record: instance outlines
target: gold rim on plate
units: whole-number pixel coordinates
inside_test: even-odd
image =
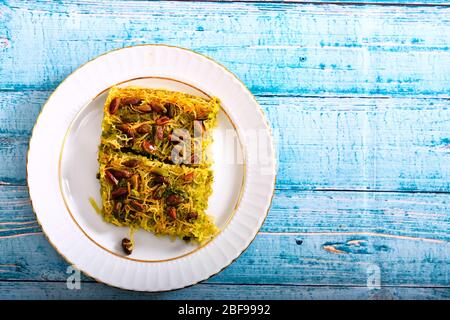
[[[185,257],[190,255],[207,246],[211,242],[228,226],[235,214],[242,198],[246,177],[246,161],[244,147],[241,140],[238,128],[227,113],[222,106],[220,107],[236,131],[243,158],[243,175],[240,189],[238,197],[232,212],[229,215],[224,225],[214,237],[190,251],[186,253],[171,258],[155,260],[148,260],[132,258],[128,256],[121,255],[105,247],[93,239],[81,226],[74,216],[69,206],[69,202],[63,190],[62,167],[62,160],[64,148],[68,137],[71,131],[75,121],[84,110],[96,99],[111,88],[125,83],[143,79],[159,79],[168,80],[184,84],[200,92],[209,98],[212,97],[200,89],[188,83],[167,77],[157,77],[149,76],[147,77],[139,77],[119,82],[103,90],[81,108],[74,117],[69,126],[64,137],[60,152],[58,164],[58,171],[59,189],[62,196],[65,207],[74,222],[86,237],[96,245],[106,251],[120,258],[138,262],[150,263],[154,263],[171,261]]]

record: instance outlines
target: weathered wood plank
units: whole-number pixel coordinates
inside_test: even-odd
[[[171,292],[153,293],[134,292],[117,289],[98,283],[89,283],[83,282],[79,290],[68,290],[65,282],[0,282],[0,298],[7,300],[12,299],[53,299],[57,300],[64,299],[98,299],[102,300],[111,299],[154,300],[196,300],[200,299],[219,300],[233,300],[248,299],[263,300],[267,299],[274,300],[329,300],[342,299],[346,300],[365,299],[373,300],[422,299],[450,299],[450,289],[444,288],[421,288],[387,287],[377,290],[364,287],[288,286],[254,285],[222,285],[202,283],[188,288]]]
[[[31,132],[42,106],[50,95],[52,91],[23,91],[19,92],[9,91],[0,91],[0,137],[16,137],[27,138],[30,136]]]
[[[405,238],[383,237],[372,235],[328,233],[275,234],[261,233],[239,259],[217,275],[206,282],[210,283],[241,284],[280,284],[366,286],[368,275],[375,269],[380,270],[382,284],[386,286],[443,287],[450,287],[450,252],[448,242],[431,241]],[[51,246],[42,234],[26,234],[28,235],[5,238],[1,240],[2,255],[0,259],[0,278],[10,280],[27,280],[64,281],[67,277],[67,264],[63,259]]]
[[[336,189],[434,191],[450,191],[450,99],[374,98],[370,99],[353,97],[340,98],[257,96],[259,101],[274,131],[279,157],[278,188],[315,189]],[[27,140],[40,108],[51,92],[45,91],[24,91],[22,92],[0,92],[0,160],[2,164],[0,168],[0,181],[5,183],[25,184],[25,160],[27,148]]]
[[[276,190],[271,210],[261,231],[265,232],[312,233],[330,232],[343,233],[376,233],[381,235],[427,239],[450,241],[450,194],[423,194],[371,192],[300,192],[293,190]]]
[[[447,96],[450,88],[450,52],[448,35],[450,31],[450,8],[442,7],[431,10],[422,7],[360,6],[350,6],[279,3],[218,3],[117,1],[106,3],[99,1],[92,2],[68,1],[63,4],[50,2],[26,3],[10,0],[1,5],[0,36],[2,59],[0,70],[0,89],[52,89],[73,70],[86,61],[108,50],[138,43],[166,43],[191,48],[218,60],[241,78],[255,94],[290,94],[363,94],[410,95],[433,94]],[[168,14],[172,19],[161,19]]]
[[[449,195],[417,194],[413,195],[386,193],[370,194],[335,192],[304,192],[297,194],[282,189],[276,193],[271,211],[261,232],[246,252],[233,264],[218,275],[209,280],[210,283],[227,283],[328,285],[365,286],[369,268],[380,268],[382,285],[425,286],[429,287],[450,286],[449,213]],[[67,264],[45,239],[35,221],[24,187],[2,186],[0,195],[0,280],[27,280],[61,281],[65,279]]]
[[[450,194],[441,194],[425,193],[419,194],[384,192],[369,192],[297,191],[288,189],[275,191],[271,209],[261,230],[265,233],[298,233],[300,238],[302,233],[348,233],[357,234],[373,233],[388,237],[405,237],[418,240],[433,240],[450,242]],[[33,213],[26,187],[0,186],[0,237],[13,236],[21,236],[40,231]]]
[[[301,3],[310,4],[312,3],[320,5],[321,4],[342,4],[346,5],[351,4],[356,4],[391,5],[396,5],[403,6],[401,5],[422,6],[445,6],[449,5],[449,2],[445,0],[197,0],[197,2],[240,2],[247,3],[245,2],[270,3]],[[188,2],[193,0],[177,0]],[[136,0],[139,1],[153,1],[151,0]],[[109,0],[112,1],[117,1],[115,0]],[[121,0],[124,1],[129,1],[127,0]]]
[[[429,6],[438,5],[442,5],[446,6],[449,5],[449,2],[445,0],[199,0],[209,2],[209,1],[228,2],[256,2],[279,3],[308,3],[327,4],[331,3],[340,4],[363,4],[396,5],[411,5],[424,6],[431,5]],[[186,1],[188,0],[181,0]]]
[[[274,130],[279,154],[278,186],[295,186],[305,189],[341,189],[450,191],[450,138],[450,101],[441,99],[392,99],[288,98],[274,99],[265,98],[260,100]]]
[[[0,238],[5,238],[41,233],[41,229],[36,220],[36,217],[32,210],[27,188],[25,187],[0,186]]]
[[[28,138],[15,138],[1,137],[0,135],[0,178],[0,185],[7,184],[22,185],[26,183],[26,155],[28,148]]]

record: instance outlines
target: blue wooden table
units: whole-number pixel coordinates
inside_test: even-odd
[[[139,1],[24,1],[0,0],[0,298],[41,299],[47,298],[216,299],[254,298],[263,299],[408,299],[450,299],[450,4],[443,0],[376,0],[285,2],[274,1],[194,2]],[[67,290],[67,264],[46,240],[32,211],[26,185],[26,153],[31,130],[42,105],[58,84],[78,66],[106,51],[138,43],[163,43],[190,48],[216,59],[242,79],[259,101],[276,135],[279,167],[275,196],[267,220],[253,243],[236,262],[206,282],[178,291],[155,294],[130,292],[108,287],[83,276],[80,290]]]

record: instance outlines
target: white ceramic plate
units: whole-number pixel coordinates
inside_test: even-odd
[[[29,148],[27,169],[29,190],[35,212],[44,232],[56,250],[72,264],[96,280],[121,288],[144,291],[162,291],[180,288],[202,281],[217,273],[240,255],[255,237],[269,210],[275,182],[275,158],[270,131],[259,106],[253,96],[235,76],[211,59],[186,49],[161,45],[143,45],[116,50],[103,55],[82,66],[62,82],[45,104],[34,128]],[[114,85],[125,86],[131,85],[180,91],[204,97],[218,96],[223,106],[219,114],[219,125],[214,131],[214,142],[212,147],[214,178],[213,193],[209,200],[208,214],[212,215],[221,231],[213,240],[200,247],[180,240],[171,241],[168,237],[156,237],[149,232],[139,231],[135,234],[135,248],[131,256],[123,256],[119,241],[129,233],[129,229],[114,226],[103,221],[87,200],[92,196],[100,205],[99,183],[95,176],[98,169],[97,150],[100,139],[103,105],[109,88]]]

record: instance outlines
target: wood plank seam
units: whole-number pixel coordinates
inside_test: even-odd
[[[278,1],[274,0],[262,1],[240,0],[228,0],[223,1],[217,0],[201,0],[197,2],[221,3],[236,2],[241,3],[272,4],[295,4],[299,5],[303,4],[308,5],[337,5],[344,6],[348,5],[357,6],[368,6],[372,5],[377,6],[384,6],[415,7],[450,7],[450,4],[445,3],[441,2],[432,2],[428,3],[422,2],[406,2],[386,1],[386,2],[374,0],[375,1],[345,1],[347,0],[339,1],[340,0],[332,1],[326,1],[328,0],[320,1],[321,0],[313,1],[289,0],[282,0]],[[180,2],[190,2],[185,0],[174,0]]]
[[[444,2],[432,1],[428,2],[412,1],[388,1],[372,0],[374,1],[367,0],[363,1],[335,0],[336,1],[330,0],[304,0],[306,1],[298,0],[229,0],[194,0],[196,1],[188,0],[170,0],[173,2],[199,2],[214,3],[223,4],[237,2],[235,3],[240,3],[259,4],[263,5],[278,4],[294,4],[317,5],[343,5],[341,6],[350,5],[364,6],[371,5],[383,6],[426,7],[450,7],[450,5]],[[149,2],[150,0],[146,0]]]
[[[196,285],[221,286],[268,286],[291,287],[302,287],[309,288],[307,287],[315,288],[322,287],[345,288],[353,287],[354,288],[367,288],[367,285],[357,285],[357,284],[348,286],[344,285],[334,284],[298,284],[286,283],[282,284],[262,283],[241,283],[237,284],[222,282],[212,282],[204,281]],[[15,279],[0,279],[0,283],[6,283],[10,282],[25,283],[66,283],[66,280],[37,280]],[[408,284],[406,285],[397,285],[381,284],[381,288],[422,288],[439,289],[437,288],[448,289],[450,286],[416,286]],[[104,284],[91,279],[81,279],[81,282],[87,284],[97,284],[101,286],[108,286]]]

